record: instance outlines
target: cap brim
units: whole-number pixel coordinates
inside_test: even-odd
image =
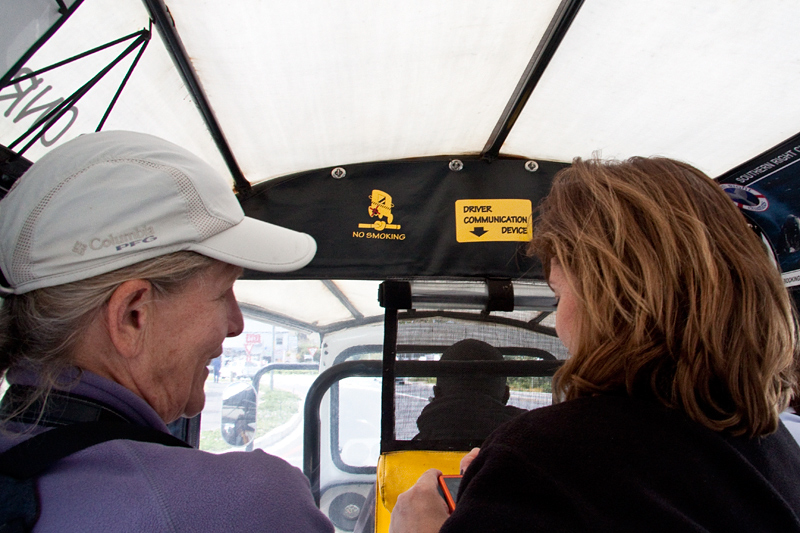
[[[316,252],[316,242],[310,235],[285,228],[251,218],[245,217],[240,223],[199,243],[191,244],[190,249],[203,255],[241,267],[264,272],[282,273],[297,270],[308,264],[313,258]]]

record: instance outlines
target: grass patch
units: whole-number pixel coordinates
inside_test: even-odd
[[[296,395],[290,392],[276,389],[277,390],[264,390],[259,392],[258,406],[256,428],[256,438],[264,435],[273,429],[285,423],[295,414],[299,412],[301,399]]]
[[[286,374],[300,374],[317,375],[320,371],[313,369],[295,369],[291,370],[276,370],[275,373]]]
[[[213,452],[219,452],[227,450],[231,448],[231,445],[225,442],[219,429],[207,430],[201,432],[200,437],[200,443],[199,448],[204,451]]]
[[[299,412],[300,408],[301,398],[290,392],[282,390],[267,390],[259,392],[256,422],[255,438],[259,438],[288,421],[293,415]],[[224,440],[219,429],[201,431],[200,439],[200,449],[211,452],[221,452],[234,448]]]
[[[550,393],[552,392],[552,377],[509,377],[506,382],[512,391],[528,391]]]

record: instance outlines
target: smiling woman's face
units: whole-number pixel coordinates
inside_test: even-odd
[[[157,301],[155,327],[149,339],[151,359],[149,391],[152,395],[146,399],[167,423],[182,416],[192,417],[201,411],[205,403],[204,384],[208,375],[207,364],[222,353],[222,343],[225,338],[239,335],[243,329],[243,319],[232,289],[233,284],[243,269],[222,263],[216,263],[203,273],[190,280],[182,291],[165,297]]]
[[[552,258],[550,266],[550,273],[548,282],[555,295],[558,302],[556,316],[556,331],[558,336],[567,349],[572,355],[577,345],[577,321],[578,305],[577,298],[570,284],[566,273],[556,260]]]

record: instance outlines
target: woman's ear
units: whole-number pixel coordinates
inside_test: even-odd
[[[153,310],[151,304],[153,300],[153,289],[150,282],[142,279],[125,281],[114,291],[107,304],[105,316],[107,322],[109,338],[115,347],[118,353],[127,358],[136,357],[143,349],[147,329],[152,319]]]

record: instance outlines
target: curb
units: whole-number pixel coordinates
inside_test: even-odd
[[[278,442],[283,439],[293,431],[301,422],[301,413],[295,413],[286,423],[273,429],[266,434],[253,440],[254,448],[261,448],[270,446]]]

